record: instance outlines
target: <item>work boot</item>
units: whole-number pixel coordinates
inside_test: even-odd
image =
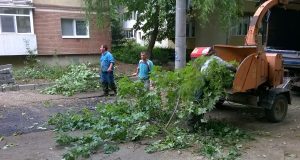
[[[117,95],[117,89],[115,83],[111,83],[110,82],[109,87],[114,93],[114,95]]]
[[[104,95],[105,96],[109,96],[109,92],[104,92],[103,96]]]
[[[109,84],[105,82],[102,82],[103,92],[104,92],[103,96],[108,96],[109,94]]]
[[[114,95],[117,95],[117,90],[115,89],[114,91],[113,89]]]

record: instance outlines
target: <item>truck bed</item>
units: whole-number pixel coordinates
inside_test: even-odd
[[[270,49],[265,49],[266,53],[277,53],[282,55],[283,57],[283,64],[286,69],[300,69],[300,51],[290,50],[286,50]],[[300,73],[300,70],[299,71]]]

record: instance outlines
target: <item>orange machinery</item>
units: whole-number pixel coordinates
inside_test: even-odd
[[[217,56],[227,61],[236,61],[240,64],[237,69],[233,83],[232,89],[228,98],[228,100],[246,104],[253,104],[265,109],[267,118],[273,122],[278,122],[283,120],[287,113],[288,104],[291,104],[291,99],[289,91],[278,86],[283,83],[283,73],[282,56],[279,54],[274,54],[265,53],[264,48],[258,44],[258,32],[259,26],[264,16],[269,9],[277,5],[287,5],[289,0],[267,0],[258,8],[253,17],[249,27],[244,46],[216,45],[214,47]],[[254,99],[254,103],[249,103],[250,99]]]

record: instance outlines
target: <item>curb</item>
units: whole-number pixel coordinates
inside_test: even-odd
[[[33,90],[42,89],[50,86],[54,84],[55,83],[44,83],[40,84],[23,84],[25,85],[14,84],[4,85],[0,86],[0,92],[14,91],[27,90]]]

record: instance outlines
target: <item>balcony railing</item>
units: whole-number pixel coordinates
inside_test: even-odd
[[[11,6],[26,5],[30,5],[32,4],[32,0],[0,0],[0,6]]]
[[[36,51],[37,47],[37,42],[36,35],[34,34],[0,34],[0,59],[2,55],[3,56],[22,55],[27,55],[29,54],[28,49],[32,51]],[[34,54],[37,54],[37,52],[34,52]]]

